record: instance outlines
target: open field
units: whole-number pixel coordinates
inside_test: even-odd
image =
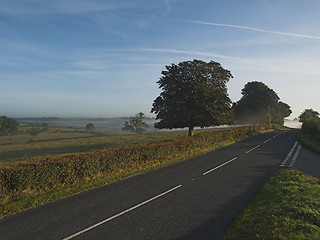
[[[245,240],[249,239],[270,240],[274,239],[283,240],[289,239],[296,240],[301,240],[320,239],[320,213],[319,209],[320,203],[320,180],[309,175],[293,169],[282,169],[272,176],[259,193],[254,202],[249,205],[238,217],[228,230],[222,239],[225,240],[234,239]]]
[[[121,148],[125,146],[131,146],[139,144],[156,142],[179,137],[187,135],[184,131],[174,131],[166,132],[150,133],[139,135],[123,133],[116,135],[108,129],[97,129],[91,133],[81,129],[49,127],[48,131],[41,133],[34,139],[26,132],[29,127],[20,127],[21,135],[5,136],[0,136],[0,166],[11,166],[21,162],[36,160],[44,156],[49,157],[59,154],[83,152],[105,149],[112,149]]]

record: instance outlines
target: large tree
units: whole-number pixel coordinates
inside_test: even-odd
[[[155,99],[152,107],[151,112],[157,114],[156,119],[161,121],[155,123],[155,127],[160,129],[167,128],[169,129],[189,127],[189,136],[193,136],[193,129],[196,127],[207,127],[217,125],[233,123],[233,116],[231,108],[231,101],[228,96],[226,84],[232,76],[230,72],[222,67],[219,63],[213,61],[207,62],[199,60],[192,61],[185,61],[178,64],[172,64],[166,67],[166,71],[163,71],[160,80],[157,82],[162,90],[160,96]]]
[[[242,91],[242,97],[239,101],[235,103],[233,107],[235,115],[235,119],[236,123],[241,124],[266,123],[283,124],[285,118],[291,114],[290,106],[288,104],[281,102],[276,92],[263,83],[261,82],[254,81],[246,84]]]

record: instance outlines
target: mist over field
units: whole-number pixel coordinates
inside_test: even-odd
[[[22,125],[33,125],[46,123],[51,127],[56,127],[79,128],[85,128],[88,123],[93,123],[96,128],[100,128],[117,129],[121,130],[121,128],[124,124],[130,118],[122,117],[120,118],[59,118],[52,120],[47,120],[44,118],[29,118],[31,119],[25,118],[17,118],[17,121]],[[148,131],[152,131],[156,130],[153,127],[153,126],[156,120],[153,118],[147,118],[143,120],[149,125]]]
[[[44,118],[17,118],[17,121],[22,125],[34,125],[46,123],[51,127],[57,127],[78,128],[85,128],[88,123],[92,123],[97,128],[103,128],[117,130],[121,131],[121,128],[124,124],[130,118],[122,117],[120,118],[58,118],[55,120],[47,120]],[[143,120],[150,126],[146,129],[148,133],[149,132],[160,131],[159,129],[154,128],[154,124],[157,120],[153,118],[147,118]],[[301,123],[297,120],[293,120],[285,119],[284,126],[291,128],[301,128]],[[218,126],[220,128],[227,126]]]
[[[285,119],[284,122],[284,126],[291,128],[295,128],[300,129],[302,127],[302,123],[297,120],[293,120]]]

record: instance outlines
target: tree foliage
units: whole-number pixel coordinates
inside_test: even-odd
[[[86,130],[88,131],[92,131],[95,130],[95,127],[93,123],[88,123],[86,126]]]
[[[170,129],[177,128],[183,128],[188,127],[190,137],[193,133],[194,127],[206,127],[224,124],[231,124],[233,121],[233,116],[231,108],[231,101],[228,96],[226,84],[232,76],[230,72],[222,67],[219,63],[212,61],[207,63],[199,60],[181,62],[177,65],[173,64],[166,66],[166,71],[162,71],[162,76],[158,82],[160,90],[162,89],[160,96],[155,99],[153,105],[151,112],[157,114],[156,119],[161,121],[155,123],[155,127],[161,129],[166,128]]]
[[[36,125],[34,126],[33,126],[27,130],[28,134],[29,134],[34,138],[42,132],[42,127],[40,125]]]
[[[242,97],[239,101],[235,103],[233,107],[235,115],[235,120],[237,124],[273,123],[282,125],[284,121],[284,118],[291,114],[291,110],[289,105],[281,101],[276,92],[268,87],[268,86],[261,82],[254,81],[252,82],[248,82],[242,90]]]
[[[299,117],[300,122],[303,122],[302,127],[302,132],[312,137],[312,138],[320,140],[320,121],[319,114],[318,112],[311,109],[306,109]]]
[[[19,124],[15,119],[9,118],[5,116],[1,116],[3,117],[0,117],[0,135],[9,135],[14,133],[18,131],[18,128]]]
[[[44,123],[41,125],[38,124],[31,127],[27,130],[27,133],[32,136],[32,139],[31,140],[35,139],[35,137],[39,135],[42,132],[46,132],[48,129],[48,124],[46,123]]]
[[[305,109],[301,114],[299,117],[299,121],[301,122],[305,122],[306,120],[310,118],[317,117],[319,116],[319,113],[316,111],[312,109]]]
[[[134,132],[137,134],[140,134],[146,131],[146,127],[147,128],[150,126],[145,122],[143,121],[144,117],[144,113],[142,112],[138,113],[133,117],[131,117],[128,119],[130,120],[125,122],[123,127],[122,128],[123,131],[127,131]]]

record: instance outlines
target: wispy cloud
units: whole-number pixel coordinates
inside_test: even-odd
[[[315,39],[320,40],[320,36],[313,35],[299,34],[295,33],[283,32],[269,30],[258,28],[251,27],[247,26],[238,25],[224,24],[219,23],[207,22],[193,20],[189,21],[187,20],[183,20],[183,22],[187,22],[204,25],[216,26],[225,27],[242,29],[260,32],[275,34],[279,35],[283,35],[287,36],[304,38]]]
[[[68,0],[70,1],[61,0],[49,1],[37,0],[25,1],[27,2],[11,0],[13,1],[7,1],[3,3],[0,12],[4,12],[11,15],[24,14],[76,14],[88,12],[94,12],[108,10],[116,10],[130,7],[134,6],[134,3],[130,1],[118,1],[114,0],[106,1],[101,1],[79,0]]]
[[[183,50],[175,49],[157,48],[132,48],[130,49],[123,49],[124,51],[128,51],[147,52],[163,53],[182,54],[196,56],[202,56],[219,58],[224,59],[236,59],[236,57],[232,57],[230,56],[212,53],[208,52],[194,51]]]

